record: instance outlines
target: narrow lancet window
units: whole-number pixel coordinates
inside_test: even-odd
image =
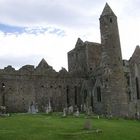
[[[139,88],[139,81],[137,76],[136,78],[136,87],[137,99],[140,99],[140,95]]]
[[[101,102],[101,88],[99,87],[97,87],[97,101],[100,102]]]
[[[74,94],[75,98],[75,105],[77,105],[77,86],[74,87],[75,91],[75,96]]]
[[[66,89],[66,94],[67,106],[71,105],[70,104],[69,97],[69,86],[67,86]]]

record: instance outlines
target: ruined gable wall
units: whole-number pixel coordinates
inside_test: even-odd
[[[68,52],[68,62],[69,72],[76,72],[87,73],[92,72],[97,66],[98,68],[100,63],[101,57],[101,45],[97,43],[87,42],[88,41],[84,42],[83,41],[82,46],[80,43],[80,45],[75,47],[72,51]]]

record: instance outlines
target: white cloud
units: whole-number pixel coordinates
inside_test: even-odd
[[[58,36],[57,34],[53,34],[46,32],[43,34],[36,34],[38,35],[24,33],[24,34],[15,35],[13,34],[8,34],[6,35],[2,33],[0,35],[0,49],[1,51],[0,56],[0,60],[1,62],[4,61],[4,64],[1,63],[1,67],[3,67],[10,64],[15,66],[17,68],[21,67],[22,65],[29,64],[37,65],[38,62],[43,58],[45,58],[48,63],[53,66],[54,66],[55,69],[58,70],[62,67],[60,66],[67,67],[67,52],[74,47],[73,41],[74,43],[76,38],[76,37],[73,33],[72,35],[68,33],[67,36]],[[14,64],[13,61],[11,61],[12,58],[15,62],[19,62],[19,64],[18,63]],[[22,62],[20,64],[19,60],[20,61]],[[36,61],[33,60],[35,59]]]

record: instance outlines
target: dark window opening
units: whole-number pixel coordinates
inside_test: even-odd
[[[136,89],[137,95],[137,99],[140,99],[139,86],[139,81],[137,76],[136,78]]]
[[[78,54],[76,52],[75,57],[76,55],[76,61],[78,58]]]
[[[114,22],[113,21],[111,17],[110,19],[110,23]]]
[[[93,95],[91,95],[91,106],[93,109]]]
[[[125,66],[125,61],[123,59],[123,66]]]
[[[77,105],[77,86],[74,87],[75,91],[75,105]]]
[[[108,87],[106,83],[105,86],[106,89]]]
[[[101,102],[101,88],[99,87],[97,87],[97,101],[100,102]]]
[[[92,68],[89,69],[92,71]]]
[[[84,103],[86,103],[87,97],[87,90],[84,90]]]
[[[129,76],[125,77],[127,78],[127,84],[129,87],[130,83],[130,77]]]
[[[86,68],[84,66],[83,70],[84,68],[84,72],[86,72]]]
[[[69,86],[67,86],[66,89],[66,95],[67,105],[68,107],[70,103],[69,98]]]
[[[6,84],[2,83],[2,90],[1,88],[2,94],[2,106],[5,106],[5,85]]]
[[[60,86],[59,84],[59,88],[62,88],[61,84]]]
[[[106,82],[108,82],[108,78],[106,78]]]
[[[41,88],[44,88],[44,85],[41,85]]]
[[[129,101],[131,101],[131,92],[129,90],[128,94],[129,98]]]
[[[52,84],[50,87],[51,88],[53,88]]]
[[[5,87],[5,85],[6,84],[2,83],[2,87]]]

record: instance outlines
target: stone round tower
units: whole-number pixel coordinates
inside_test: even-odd
[[[102,90],[104,98],[104,110],[106,113],[110,113],[113,115],[122,116],[127,114],[127,95],[125,89],[125,84],[123,68],[122,59],[121,49],[120,42],[119,33],[118,29],[117,18],[116,16],[108,4],[106,3],[105,7],[100,17],[100,29],[101,35],[102,53],[101,66],[103,70],[102,76],[103,84]]]

